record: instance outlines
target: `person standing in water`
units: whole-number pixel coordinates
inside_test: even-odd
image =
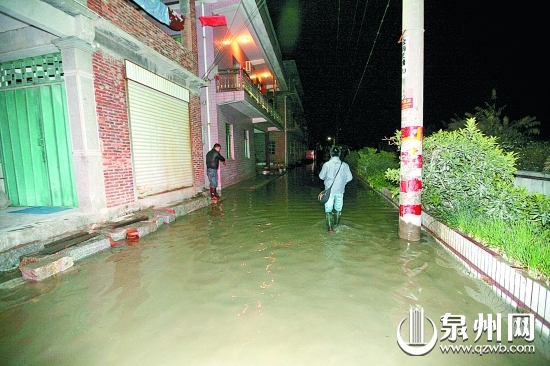
[[[216,201],[220,198],[217,193],[218,179],[218,173],[219,163],[221,160],[223,164],[226,165],[226,159],[220,154],[221,146],[220,144],[216,143],[210,151],[206,154],[206,158],[207,174],[209,180],[211,200]]]
[[[330,150],[331,159],[324,163],[320,172],[319,178],[324,181],[325,190],[332,186],[330,195],[328,201],[324,204],[325,217],[329,232],[333,232],[333,226],[339,225],[343,206],[343,200],[346,184],[351,181],[353,177],[348,164],[340,160],[341,149],[334,145]],[[333,221],[333,210],[337,211]]]

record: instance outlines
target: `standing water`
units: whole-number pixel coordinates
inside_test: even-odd
[[[28,283],[0,293],[0,365],[426,365],[549,365],[541,344],[520,339],[507,343],[507,314],[511,311],[483,282],[473,279],[434,239],[422,232],[422,241],[411,243],[398,238],[398,212],[391,203],[355,179],[347,185],[341,225],[329,234],[325,227],[323,209],[315,200],[322,184],[312,166],[295,169],[264,185],[249,181],[224,189],[224,201],[181,217],[142,239],[135,245],[121,244],[80,261],[68,272],[37,283]],[[424,310],[425,339],[413,338],[424,345],[436,334],[437,344],[423,356],[411,356],[400,349],[397,339],[411,344],[409,311],[412,307]],[[501,343],[487,341],[490,332],[480,330],[477,343],[474,323],[481,314],[484,320],[502,313],[502,345],[516,345],[523,353],[498,353],[480,354]],[[443,352],[442,346],[464,346],[462,353]],[[448,328],[446,333],[441,319],[447,312]],[[535,354],[526,354],[528,346],[535,346]],[[428,318],[435,323],[435,333]],[[459,324],[464,319],[465,331]]]

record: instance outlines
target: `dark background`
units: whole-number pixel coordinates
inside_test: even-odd
[[[338,144],[347,144],[356,148],[379,143],[382,138],[391,136],[400,128],[401,70],[401,46],[398,42],[402,28],[402,1],[390,0],[282,0],[266,0],[283,55],[283,60],[295,59],[304,91],[303,102],[312,143],[326,140],[327,136],[335,136],[338,130]],[[543,16],[546,12],[541,3],[521,2],[513,4],[495,0],[424,1],[424,124],[427,134],[443,127],[442,121],[448,122],[456,115],[463,118],[465,112],[475,112],[475,106],[485,107],[485,102],[493,103],[490,96],[493,88],[497,93],[497,107],[505,105],[504,114],[514,121],[529,115],[536,116],[541,123],[542,138],[549,138],[547,101],[548,65],[546,31],[543,27]]]

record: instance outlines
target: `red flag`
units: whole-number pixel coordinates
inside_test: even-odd
[[[199,16],[199,20],[200,20],[202,26],[210,26],[214,27],[219,26],[226,26],[227,24],[225,15],[213,15],[211,16]]]

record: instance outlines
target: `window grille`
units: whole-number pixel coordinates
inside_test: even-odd
[[[0,64],[0,88],[4,89],[9,88],[44,84],[63,81],[64,77],[61,55],[60,53],[55,53],[28,58],[7,62]]]

